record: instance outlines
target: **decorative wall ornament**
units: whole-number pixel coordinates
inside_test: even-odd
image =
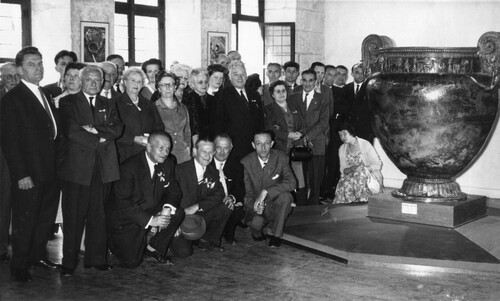
[[[208,31],[208,37],[207,39],[209,47],[208,48],[208,59],[209,65],[216,63],[217,57],[220,54],[227,54],[229,47],[229,34],[226,32],[216,32]]]
[[[81,21],[81,40],[81,58],[82,62],[87,63],[96,63],[103,62],[109,54],[109,24],[107,23]]]

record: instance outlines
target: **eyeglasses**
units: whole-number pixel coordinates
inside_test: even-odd
[[[161,84],[157,85],[160,87],[164,87],[168,89],[174,88],[175,86],[175,84],[167,83],[163,83],[165,84]]]
[[[16,80],[20,78],[20,75],[18,74],[13,75],[9,74],[5,74],[7,75],[2,75],[2,77],[6,80]]]

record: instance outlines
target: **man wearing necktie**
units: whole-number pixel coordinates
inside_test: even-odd
[[[328,140],[327,135],[329,127],[329,100],[325,98],[325,94],[316,92],[315,87],[317,73],[310,69],[302,72],[302,81],[303,91],[300,93],[294,93],[289,97],[288,102],[290,110],[299,112],[301,119],[301,123],[305,127],[300,131],[304,134],[299,141],[303,144],[310,146],[313,152],[312,159],[303,163],[306,181],[306,191],[309,190],[309,198],[306,203],[309,205],[319,205],[320,189],[321,182],[323,178],[325,166],[325,151]],[[297,201],[297,205],[306,205],[301,197]]]
[[[341,106],[348,106],[346,121],[350,123],[355,127],[358,137],[368,140],[371,143],[373,143],[374,135],[371,125],[371,114],[366,96],[366,86],[364,82],[365,78],[364,73],[364,67],[362,63],[357,63],[352,68],[352,76],[354,81],[342,87],[344,98]]]
[[[186,215],[191,215],[195,214],[200,216],[205,220],[206,226],[206,231],[199,243],[200,248],[222,250],[221,239],[224,228],[232,212],[224,202],[225,195],[223,187],[220,181],[220,174],[216,167],[210,164],[214,155],[215,146],[213,141],[205,137],[200,137],[194,146],[193,153],[193,159],[177,165],[175,169],[175,176],[182,192],[182,198],[180,206],[184,209]],[[179,257],[186,257],[192,255],[192,241],[185,239],[182,236],[174,239],[172,246],[174,254]]]
[[[272,139],[272,133],[269,131],[261,131],[255,134],[252,144],[255,151],[249,154],[240,161],[244,167],[244,182],[245,188],[244,205],[246,209],[246,220],[251,232],[254,241],[263,241],[268,235],[270,247],[279,247],[281,244],[281,239],[285,222],[291,211],[291,205],[293,201],[293,197],[291,193],[296,187],[296,181],[290,166],[288,156],[279,150],[271,149],[274,143]],[[267,231],[263,230],[267,225]]]
[[[85,269],[94,268],[100,271],[107,271],[112,268],[107,262],[107,234],[105,208],[110,191],[111,183],[119,179],[118,159],[115,141],[122,134],[123,125],[119,118],[114,101],[109,101],[98,94],[103,80],[102,70],[96,66],[87,66],[80,70],[80,78],[82,82],[82,88],[80,92],[63,97],[60,101],[60,108],[62,123],[62,130],[65,137],[67,150],[61,168],[61,178],[63,182],[62,197],[62,208],[64,224],[63,231],[63,245],[62,276],[71,276],[77,265],[83,231],[85,227],[85,250],[84,265]]]
[[[288,96],[292,94],[294,90],[297,86],[296,82],[299,75],[299,72],[300,68],[299,64],[295,62],[289,61],[284,64],[283,68],[285,72],[285,78],[287,94]]]
[[[103,71],[104,73],[104,81],[102,85],[102,90],[100,91],[100,95],[107,99],[111,99],[116,97],[120,95],[120,93],[119,93],[113,89],[113,86],[118,76],[117,70],[117,66],[112,62],[107,61],[103,62],[99,65]]]
[[[28,281],[32,279],[28,270],[31,265],[39,266],[45,269],[54,269],[59,266],[47,260],[46,244],[55,219],[59,198],[56,174],[56,160],[59,150],[59,136],[60,132],[57,113],[52,103],[48,101],[49,96],[38,86],[44,75],[44,71],[41,53],[34,47],[26,47],[17,53],[15,61],[18,73],[21,77],[21,83],[9,90],[2,100],[1,107],[1,125],[2,129],[1,146],[9,169],[12,186],[12,250],[11,273],[16,281]]]
[[[236,226],[241,223],[244,216],[243,198],[245,193],[245,189],[243,179],[243,167],[240,162],[234,159],[230,154],[233,147],[231,138],[226,134],[220,134],[215,137],[215,152],[214,159],[211,164],[219,170],[219,175],[225,194],[224,203],[233,211],[225,227],[223,236],[228,244],[236,244],[235,233]]]
[[[232,156],[239,160],[252,151],[251,143],[253,139],[253,134],[263,128],[264,122],[263,108],[260,95],[256,92],[245,88],[245,84],[247,77],[245,66],[242,61],[235,61],[230,64],[230,75],[231,85],[225,88],[221,91],[220,98],[216,105],[216,133],[226,133],[232,138],[234,146],[232,152]]]
[[[171,264],[171,258],[166,255],[171,242],[179,226],[184,219],[184,211],[179,206],[181,198],[181,192],[174,176],[174,160],[168,156],[171,148],[171,137],[164,131],[158,130],[152,132],[148,138],[146,150],[131,157],[120,165],[120,180],[114,183],[113,190],[113,203],[110,211],[110,223],[111,249],[118,258],[123,266],[129,268],[134,268],[140,265],[145,255],[151,257],[159,264]],[[156,234],[147,242],[147,236],[150,229],[157,226]],[[161,215],[163,207],[170,209],[170,215]]]

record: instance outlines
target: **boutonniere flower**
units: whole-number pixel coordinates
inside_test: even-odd
[[[205,177],[204,182],[206,185],[208,189],[210,189],[214,188],[215,184],[215,181],[212,181],[207,178],[206,179]]]
[[[165,173],[164,175],[163,171],[161,171],[157,173],[157,175],[160,180],[160,182],[164,182],[166,181],[165,177]]]
[[[97,112],[102,113],[106,113],[106,109],[101,109]]]

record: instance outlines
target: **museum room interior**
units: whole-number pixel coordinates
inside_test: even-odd
[[[499,300],[500,264],[500,128],[497,115],[484,145],[469,165],[453,176],[466,196],[482,196],[485,212],[462,223],[446,226],[406,219],[369,217],[369,206],[299,206],[294,208],[285,228],[282,247],[274,249],[252,241],[249,229],[237,228],[238,245],[227,245],[224,252],[195,250],[193,257],[174,259],[174,266],[163,266],[148,262],[135,269],[116,268],[106,273],[86,269],[80,264],[73,277],[63,278],[56,272],[33,268],[33,282],[19,284],[11,280],[8,262],[0,262],[0,300],[331,300]],[[84,26],[101,28],[105,41],[105,55],[121,54],[129,66],[138,66],[150,58],[160,58],[168,68],[175,61],[194,67],[206,67],[211,63],[209,43],[214,37],[221,40],[226,51],[238,49],[249,74],[259,73],[264,85],[268,80],[265,72],[268,62],[296,61],[304,71],[314,62],[351,67],[363,59],[362,42],[371,34],[389,37],[399,47],[478,47],[479,37],[488,32],[500,32],[500,1],[494,0],[118,0],[0,0],[0,65],[12,60],[23,46],[33,45],[42,52],[45,70],[42,86],[59,80],[59,74],[53,68],[53,57],[62,49],[74,51],[81,59],[84,55]],[[375,139],[374,146],[382,162],[382,173],[387,194],[402,187],[407,176],[398,169],[384,149],[379,139]],[[60,263],[62,255],[62,230],[48,244],[49,258]],[[491,91],[498,102],[498,85]]]

